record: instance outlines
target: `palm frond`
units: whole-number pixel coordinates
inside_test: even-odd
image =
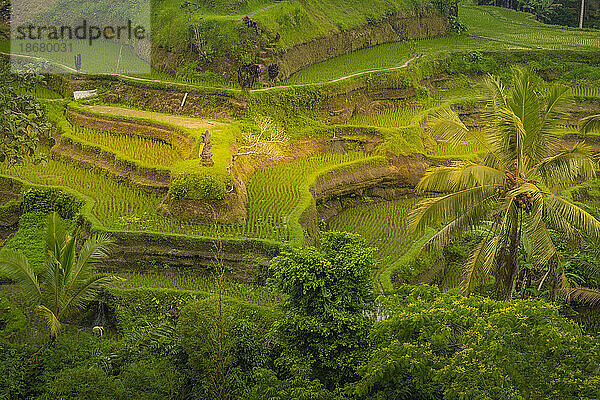
[[[530,145],[535,147],[535,151],[539,156],[538,160],[547,156],[547,151],[553,147],[553,142],[556,137],[558,132],[557,128],[561,121],[568,115],[567,108],[573,101],[572,93],[569,87],[562,85],[553,85],[548,92],[546,100],[546,107],[542,115],[540,135],[537,139],[532,141]],[[542,142],[544,148],[541,148],[538,142]]]
[[[472,293],[478,285],[481,285],[490,276],[493,264],[496,260],[496,256],[499,249],[500,240],[500,236],[495,235],[490,239],[483,239],[473,250],[468,257],[464,265],[464,276],[462,284],[463,291],[467,294]]]
[[[439,110],[432,116],[428,120],[431,132],[436,139],[439,138],[449,141],[452,146],[455,146],[464,141],[469,137],[469,130],[460,119],[456,112],[448,108],[444,108]]]
[[[67,297],[65,295],[65,301],[59,317],[66,315],[85,306],[90,301],[96,298],[102,289],[115,280],[114,276],[106,274],[96,274],[70,290]]]
[[[504,173],[501,171],[488,166],[469,162],[458,162],[448,166],[441,166],[430,168],[425,174],[414,190],[418,192],[446,192],[463,190],[477,186],[498,186],[502,184],[504,180]]]
[[[560,135],[559,123],[567,117],[566,106],[572,102],[571,89],[563,85],[553,85],[548,92],[546,99],[546,103],[545,108],[542,113],[538,129],[533,132],[529,132],[525,142],[528,157],[536,163],[545,158],[557,148],[557,140]]]
[[[56,337],[58,333],[62,327],[62,323],[60,322],[58,318],[52,310],[43,305],[39,305],[37,309],[43,316],[49,329],[52,336]]]
[[[507,106],[507,101],[505,93],[505,88],[501,81],[497,76],[489,75],[483,80],[482,84],[484,89],[487,93],[487,97],[489,102],[488,107],[492,109],[492,112],[494,112],[500,108]]]
[[[508,102],[508,107],[522,126],[524,135],[519,144],[521,150],[526,153],[529,157],[535,159],[532,150],[536,148],[531,145],[540,139],[541,134],[540,105],[540,100],[536,91],[532,73],[527,70],[517,68],[513,70],[513,83],[509,91]],[[514,133],[519,133],[516,129]]]
[[[454,191],[456,186],[456,181],[458,176],[456,164],[449,166],[441,166],[430,168],[427,170],[415,188],[415,191],[419,193],[430,192],[447,192]]]
[[[484,199],[484,200],[462,215],[452,221],[442,228],[423,245],[423,249],[427,251],[442,248],[464,232],[476,230],[482,223],[488,212],[488,207],[487,203],[492,200],[493,196]]]
[[[600,289],[596,289],[583,287],[576,287],[571,290],[570,295],[571,300],[574,301],[586,304],[593,306],[600,306]]]
[[[580,129],[579,129],[581,133],[586,134],[592,132],[600,132],[600,115],[594,115],[583,118],[580,123]]]
[[[548,210],[548,212],[557,214],[556,219],[563,219],[571,225],[580,230],[583,234],[588,236],[597,241],[600,239],[600,222],[592,215],[581,208],[561,197],[553,195],[549,195],[545,200]]]
[[[510,108],[502,108],[496,113],[497,123],[497,128],[490,140],[496,143],[495,147],[501,150],[506,165],[511,165],[511,163],[516,161],[520,163],[519,167],[521,171],[526,167],[523,162],[524,150],[524,142],[527,135],[527,132],[522,120]]]
[[[35,273],[28,262],[25,256],[20,252],[10,249],[3,249],[0,253],[0,270],[4,275],[18,283],[23,289],[29,298],[37,303],[41,298],[42,294],[39,281]]]
[[[494,189],[489,187],[477,186],[477,187],[466,189],[460,191],[437,197],[423,199],[409,217],[410,225],[411,229],[417,232],[422,232],[427,226],[434,226],[442,221],[446,221],[457,218],[462,215],[472,210],[473,206],[477,204],[494,193]]]
[[[497,187],[502,185],[505,179],[505,174],[500,170],[484,165],[472,163],[467,163],[459,171],[458,178],[456,182],[457,189],[465,189],[476,186]]]
[[[68,282],[71,283],[86,279],[93,274],[93,266],[98,262],[107,257],[114,242],[108,235],[103,234],[90,237],[84,244],[79,253],[77,261],[68,278]]]
[[[574,226],[568,221],[563,218],[562,214],[558,213],[552,207],[551,208],[545,200],[542,204],[543,204],[543,217],[549,227],[550,228],[562,233],[567,237],[575,239],[581,241],[581,231]]]
[[[44,280],[43,278],[45,293],[44,295],[46,302],[51,308],[56,309],[60,308],[61,284],[60,272],[61,268],[59,262],[51,256],[46,262],[46,266],[44,272]]]
[[[571,150],[563,151],[551,157],[546,158],[538,164],[537,170],[548,187],[564,187],[573,183],[578,179],[588,180],[594,177],[597,169],[597,166],[588,147],[585,146],[581,143],[577,143]]]
[[[70,236],[66,239],[64,247],[61,253],[61,257],[59,260],[59,272],[60,285],[57,287],[65,287],[72,272],[73,267],[75,262],[76,254],[76,241],[79,230],[77,230],[74,234]]]
[[[557,256],[557,251],[550,236],[546,223],[543,218],[543,197],[538,193],[533,200],[533,207],[530,213],[524,213],[524,221],[525,225],[524,234],[524,239],[529,241],[531,254],[534,263],[539,267],[546,266],[549,260],[553,257]]]
[[[48,249],[50,253],[56,260],[60,259],[62,250],[64,246],[66,238],[66,233],[63,225],[60,220],[58,213],[54,212],[48,216],[46,223],[46,244]]]

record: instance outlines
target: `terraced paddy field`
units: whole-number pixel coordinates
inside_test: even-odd
[[[431,39],[411,40],[385,44],[359,50],[312,65],[294,74],[286,80],[284,84],[306,84],[321,83],[341,78],[353,74],[374,72],[387,69],[399,68],[409,60],[416,58],[422,59],[434,57],[444,53],[473,50],[491,50],[499,48],[507,48],[511,45],[490,41],[489,39],[464,36],[451,36]]]
[[[351,232],[361,235],[369,246],[376,248],[375,256],[379,264],[377,269],[381,272],[389,268],[398,261],[403,254],[410,248],[416,238],[413,233],[408,230],[408,216],[420,199],[420,197],[407,197],[398,200],[364,204],[344,210],[328,222],[329,230]]]
[[[459,8],[459,17],[466,26],[468,31],[460,35],[420,40],[410,40],[380,45],[351,52],[308,67],[292,75],[285,84],[304,84],[329,81],[360,72],[367,73],[371,71],[383,70],[397,67],[414,57],[422,59],[434,58],[447,53],[466,51],[487,51],[512,49],[596,51],[600,50],[600,35],[594,31],[582,31],[562,27],[546,25],[535,20],[531,14],[490,6],[475,6],[462,4]]]
[[[163,141],[132,135],[121,134],[103,130],[93,129],[85,127],[75,126],[73,132],[77,138],[94,145],[106,148],[123,155],[129,159],[135,160],[147,165],[153,165],[165,167],[170,167],[183,159],[178,153],[170,144]]]
[[[214,294],[219,294],[251,304],[262,306],[271,307],[281,302],[281,294],[273,292],[264,287],[250,284],[242,283],[226,278],[219,280],[215,275],[200,275],[182,272],[168,273],[163,273],[122,272],[117,274],[123,280],[116,283],[115,287],[122,289],[150,288],[167,289],[182,291],[196,291]]]
[[[522,47],[536,49],[559,50],[596,51],[600,49],[600,37],[597,31],[585,31],[543,24],[539,22],[530,14],[503,8],[488,6],[478,6],[462,5],[459,12],[464,22],[467,26],[469,35],[490,38],[505,44]]]
[[[162,197],[131,187],[125,183],[116,181],[100,172],[65,161],[51,158],[39,165],[29,164],[16,171],[5,164],[0,164],[0,174],[17,177],[22,176],[33,184],[60,186],[68,187],[94,200],[93,215],[108,229],[173,233],[201,236],[224,237],[248,237],[277,240],[285,242],[300,238],[298,220],[299,216],[310,203],[312,197],[308,189],[318,175],[336,168],[372,159],[360,152],[341,155],[326,154],[282,164],[259,171],[251,179],[248,185],[248,219],[246,224],[206,224],[169,218],[162,215],[157,210],[162,201]]]

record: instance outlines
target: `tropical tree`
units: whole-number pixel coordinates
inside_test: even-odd
[[[48,325],[51,334],[54,338],[66,322],[89,301],[96,298],[100,290],[115,277],[95,273],[94,267],[97,262],[107,256],[112,243],[106,235],[95,235],[88,239],[76,256],[76,245],[79,228],[68,236],[56,212],[48,217],[47,227],[47,243],[48,259],[43,273],[36,275],[26,258],[21,252],[8,249],[0,254],[0,272],[15,281],[43,316]]]
[[[25,65],[22,72],[15,74],[11,73],[7,62],[3,61],[0,65],[0,163],[6,163],[14,168],[23,164],[28,160],[38,163],[42,160],[41,156],[35,153],[40,142],[50,131],[50,125],[45,120],[45,113],[44,109],[37,99],[31,94],[35,86],[43,82],[39,72],[42,67],[34,64]]]
[[[467,294],[493,275],[496,297],[510,301],[519,269],[519,256],[520,250],[534,267],[522,272],[527,275],[540,270],[539,289],[550,275],[552,298],[556,296],[560,279],[565,290],[569,286],[565,276],[559,279],[560,256],[548,231],[555,230],[568,237],[575,238],[585,235],[594,240],[600,239],[600,222],[586,211],[559,195],[559,190],[579,180],[595,176],[596,164],[588,148],[579,143],[570,148],[562,146],[558,136],[565,106],[571,98],[569,88],[556,85],[549,88],[543,101],[537,77],[526,70],[514,69],[512,87],[506,88],[498,78],[490,76],[484,81],[484,92],[489,103],[485,110],[486,125],[482,136],[473,135],[452,110],[445,110],[433,118],[432,131],[453,143],[462,142],[468,138],[478,137],[485,154],[478,162],[462,161],[429,169],[417,186],[417,191],[444,193],[438,196],[423,200],[411,216],[412,228],[421,232],[426,226],[437,226],[442,221],[446,224],[423,246],[428,249],[442,247],[466,231],[479,231],[483,236],[467,258],[464,266],[463,289]]]
[[[588,304],[596,307],[600,306],[600,289],[596,288],[582,287],[574,287],[570,293],[573,300]],[[579,129],[582,134],[587,134],[591,132],[600,132],[600,114],[589,116],[581,120],[580,129]]]

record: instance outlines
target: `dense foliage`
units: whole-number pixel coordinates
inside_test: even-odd
[[[464,297],[454,292],[442,294],[438,289],[426,286],[414,287],[407,286],[383,300],[390,317],[375,326],[371,333],[373,350],[370,361],[361,368],[362,378],[357,385],[357,392],[368,397],[407,399],[460,399],[471,398],[494,399],[520,398],[541,399],[563,399],[568,398],[599,399],[597,388],[600,377],[599,351],[600,343],[597,338],[583,335],[579,327],[560,316],[557,307],[538,301],[500,302],[477,296]]]
[[[39,162],[39,154],[35,154],[39,143],[48,133],[49,126],[44,117],[44,111],[38,100],[30,92],[41,78],[37,73],[36,65],[27,65],[24,70],[16,74],[10,73],[8,64],[3,60],[0,64],[0,163],[7,163],[12,166],[22,165],[28,158]]]
[[[64,225],[57,212],[49,216],[46,225],[46,246],[44,250],[47,254],[44,273],[38,276],[22,252],[8,249],[0,253],[0,272],[14,281],[19,285],[25,297],[29,299],[35,308],[35,312],[40,313],[44,318],[53,337],[57,335],[65,323],[71,319],[75,314],[98,296],[100,290],[112,280],[111,276],[95,273],[94,266],[102,259],[106,257],[112,241],[105,235],[97,235],[90,238],[84,243],[77,254],[77,240],[79,233],[79,227],[68,236]]]
[[[518,253],[523,250],[527,262],[534,267],[527,269],[521,290],[525,292],[528,281],[536,280],[540,288],[547,276],[555,299],[559,285],[568,290],[564,279],[559,284],[559,255],[550,235],[550,230],[555,230],[568,237],[582,235],[594,240],[600,239],[600,222],[585,210],[555,193],[581,179],[591,179],[596,173],[596,164],[589,148],[579,143],[568,149],[559,148],[554,142],[560,129],[559,122],[564,114],[561,108],[570,98],[569,88],[554,85],[548,90],[546,101],[542,102],[536,76],[525,70],[515,70],[511,87],[507,88],[497,78],[489,78],[486,82],[488,109],[486,116],[488,121],[482,141],[486,153],[481,162],[456,162],[451,165],[431,168],[416,186],[418,191],[445,193],[422,201],[412,215],[413,226],[418,230],[444,222],[444,227],[427,243],[426,248],[440,248],[466,232],[480,230],[483,234],[464,264],[463,286],[466,292],[472,292],[493,275],[497,298],[511,300],[517,276],[524,267]],[[457,143],[472,134],[453,110],[442,110],[432,122],[433,133]],[[540,279],[534,278],[535,271],[542,271]]]
[[[373,249],[363,247],[361,238],[356,235],[329,232],[322,237],[321,251],[311,248],[291,251],[277,258],[273,265],[275,286],[289,297],[283,304],[284,318],[276,323],[275,330],[283,352],[279,360],[291,373],[304,374],[312,379],[318,379],[329,388],[339,386],[354,379],[356,367],[364,356],[363,352],[370,323],[365,317],[365,313],[372,310],[373,305],[371,292],[372,256]]]

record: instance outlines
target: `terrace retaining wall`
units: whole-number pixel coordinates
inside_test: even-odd
[[[313,40],[293,47],[282,54],[277,61],[280,67],[280,79],[286,79],[294,73],[309,66],[346,53],[381,44],[400,41],[408,39],[417,39],[430,38],[447,34],[449,30],[448,20],[436,11],[421,14],[402,14],[391,16],[379,22],[368,24]]]
[[[184,269],[191,272],[204,273],[212,272],[219,263],[223,265],[228,275],[241,281],[248,282],[258,282],[264,279],[266,271],[271,259],[279,254],[280,250],[279,245],[252,239],[217,240],[208,238],[200,238],[177,235],[168,235],[144,232],[110,232],[116,243],[115,247],[108,258],[102,262],[102,269],[106,271],[127,270],[162,272],[168,273],[180,269]]]
[[[151,81],[139,81],[118,77],[84,75],[80,76],[60,75],[52,75],[47,77],[49,87],[66,97],[72,97],[74,91],[83,90],[99,89],[100,97],[104,103],[121,104],[136,108],[171,114],[191,115],[201,117],[217,119],[228,119],[242,116],[245,112],[247,105],[242,94],[238,92],[216,89],[193,87],[177,84],[173,84]],[[184,104],[181,108],[182,101],[187,92],[188,95]]]
[[[344,210],[366,202],[389,201],[414,194],[414,188],[421,178],[431,163],[424,158],[408,157],[396,157],[389,160],[389,164],[367,164],[359,167],[346,170],[337,170],[318,178],[317,183],[310,189],[315,201],[312,206],[305,210],[300,220],[301,225],[305,231],[305,242],[312,245],[318,243],[319,221],[327,222]]]
[[[113,153],[92,145],[88,146],[74,140],[70,136],[62,135],[57,146],[54,146],[51,151],[53,156],[63,158],[89,168],[99,169],[118,180],[124,181],[135,187],[152,192],[165,193],[168,191],[170,184],[170,173],[168,170],[141,166],[131,161],[119,158]]]

